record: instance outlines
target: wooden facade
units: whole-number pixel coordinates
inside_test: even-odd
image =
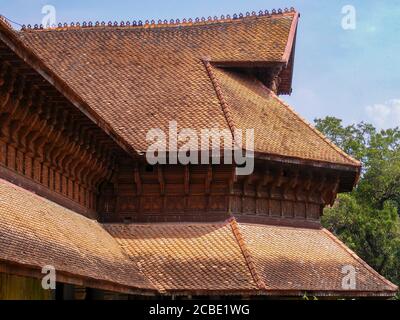
[[[32,190],[55,200],[86,215],[94,215],[96,211],[96,205],[99,185],[111,178],[115,169],[116,158],[120,149],[105,133],[80,112],[64,97],[23,62],[4,45],[0,49],[0,104],[0,163],[2,175],[8,179],[23,185]]]
[[[110,182],[102,186],[100,202],[98,210],[102,221],[109,222],[139,222],[220,221],[226,219],[232,215],[259,218],[293,219],[299,221],[319,221],[322,210],[326,205],[332,204],[339,189],[340,179],[339,173],[334,170],[318,170],[274,163],[265,161],[258,163],[253,173],[248,176],[237,176],[235,172],[235,166],[227,165],[190,165],[186,166],[170,165],[162,165],[152,166],[131,161],[120,163],[114,179]]]

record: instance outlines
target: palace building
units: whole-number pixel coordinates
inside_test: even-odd
[[[332,234],[321,226],[320,219],[324,207],[333,204],[338,193],[351,191],[359,179],[361,164],[329,141],[282,100],[281,96],[291,94],[297,28],[299,15],[293,8],[210,18],[142,22],[61,24],[45,30],[40,26],[27,26],[15,31],[3,17],[0,21],[0,299],[53,299],[222,298],[226,296],[238,298],[283,298],[308,296],[325,297],[393,297],[398,288],[376,272]],[[254,171],[247,175],[237,175],[237,164],[149,164],[145,155],[150,144],[145,135],[155,127],[167,132],[170,121],[197,132],[211,127],[227,131],[254,129]],[[55,267],[56,290],[42,289],[43,269]]]

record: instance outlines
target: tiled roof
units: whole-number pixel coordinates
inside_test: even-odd
[[[109,27],[69,27],[52,30],[24,31],[19,33],[20,39],[83,100],[94,113],[109,126],[119,139],[137,151],[146,151],[149,144],[146,140],[146,134],[150,128],[160,128],[167,132],[168,121],[175,120],[180,128],[190,128],[198,132],[205,128],[230,129],[222,103],[203,61],[253,64],[272,62],[288,62],[298,17],[296,11],[272,15],[248,17],[219,21],[166,25],[144,25],[140,27],[125,26]],[[243,117],[242,124],[253,127],[247,120],[253,118],[255,113],[260,115],[263,123],[256,128],[257,144],[259,153],[272,154],[309,160],[322,161],[359,166],[358,162],[354,161],[327,143],[295,114],[287,110],[278,99],[262,99],[257,88],[245,86],[246,79],[234,80],[234,92],[227,87],[232,84],[222,83],[223,91],[229,91],[227,99],[238,99],[238,105],[231,104],[236,117]],[[264,128],[273,129],[276,142],[264,132]],[[298,136],[306,136],[307,140],[299,140]],[[273,110],[271,118],[266,110]],[[291,133],[295,137],[286,139]]]
[[[269,154],[292,157],[303,159],[310,159],[334,163],[359,165],[358,161],[353,159],[326,139],[326,138],[303,119],[270,90],[254,77],[214,67],[212,71],[221,90],[221,95],[225,101],[233,127],[240,129],[254,128],[255,136],[255,151],[263,153],[267,149]]]
[[[133,288],[143,291],[155,292],[155,288],[141,273],[138,269],[125,255],[114,239],[96,222],[80,215],[5,181],[0,179],[0,266],[2,262],[14,263],[29,268],[41,268],[48,265],[54,266],[58,274],[70,275],[74,279],[90,281],[92,286],[102,288],[104,283],[125,288]]]
[[[144,274],[162,291],[178,294],[189,293],[193,294],[227,292],[231,294],[249,291],[255,294],[280,295],[300,295],[308,292],[320,295],[347,295],[358,294],[393,295],[397,288],[373,270],[325,229],[313,229],[265,225],[239,224],[233,219],[220,224],[160,224],[130,225],[112,224],[104,226],[117,241],[135,263],[139,265]],[[342,288],[342,268],[349,265],[356,269],[356,289],[350,293]]]
[[[266,286],[268,291],[292,291],[299,290],[309,292],[313,291],[322,294],[327,291],[334,292],[344,292],[342,285],[342,280],[345,274],[341,272],[343,267],[348,266],[354,267],[356,272],[356,292],[380,292],[384,294],[396,290],[395,286],[381,276],[358,257],[326,229],[312,229],[276,226],[241,224],[240,228],[251,256],[253,257],[257,270]]]
[[[164,224],[132,225],[105,225],[106,230],[115,238],[136,264],[140,265],[144,273],[161,291],[197,294],[215,292],[234,292],[256,291],[257,287],[247,266],[238,244],[233,234],[229,223],[221,223],[219,224]]]
[[[147,293],[195,295],[278,295],[283,296],[308,294],[343,296],[359,295],[364,296],[372,295],[393,296],[398,289],[372,269],[325,229],[290,227],[239,223],[233,218],[221,223],[131,224],[99,224],[5,181],[0,179],[0,270],[3,263],[38,269],[46,265],[54,265],[58,274],[64,274],[72,278],[87,280],[86,286],[104,289],[104,284],[112,284],[112,291]],[[351,291],[342,290],[343,266],[352,265],[356,271],[356,289]]]

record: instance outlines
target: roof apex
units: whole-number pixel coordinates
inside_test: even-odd
[[[227,23],[263,17],[272,18],[280,17],[290,15],[300,16],[294,7],[291,8],[264,10],[242,13],[226,14],[228,15],[202,17],[164,20],[160,19],[156,20],[139,20],[114,22],[110,21],[107,22],[103,21],[91,21],[64,23],[59,23],[56,25],[46,29],[43,25],[23,25],[21,31],[29,32],[32,31],[61,31],[87,29],[100,28],[154,28],[177,27],[186,27],[206,25],[220,23]]]

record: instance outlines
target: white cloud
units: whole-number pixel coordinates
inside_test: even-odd
[[[381,129],[385,129],[389,128],[400,127],[400,99],[393,99],[388,101],[383,104],[375,104],[371,106],[366,106],[366,112],[368,116],[374,125]]]

